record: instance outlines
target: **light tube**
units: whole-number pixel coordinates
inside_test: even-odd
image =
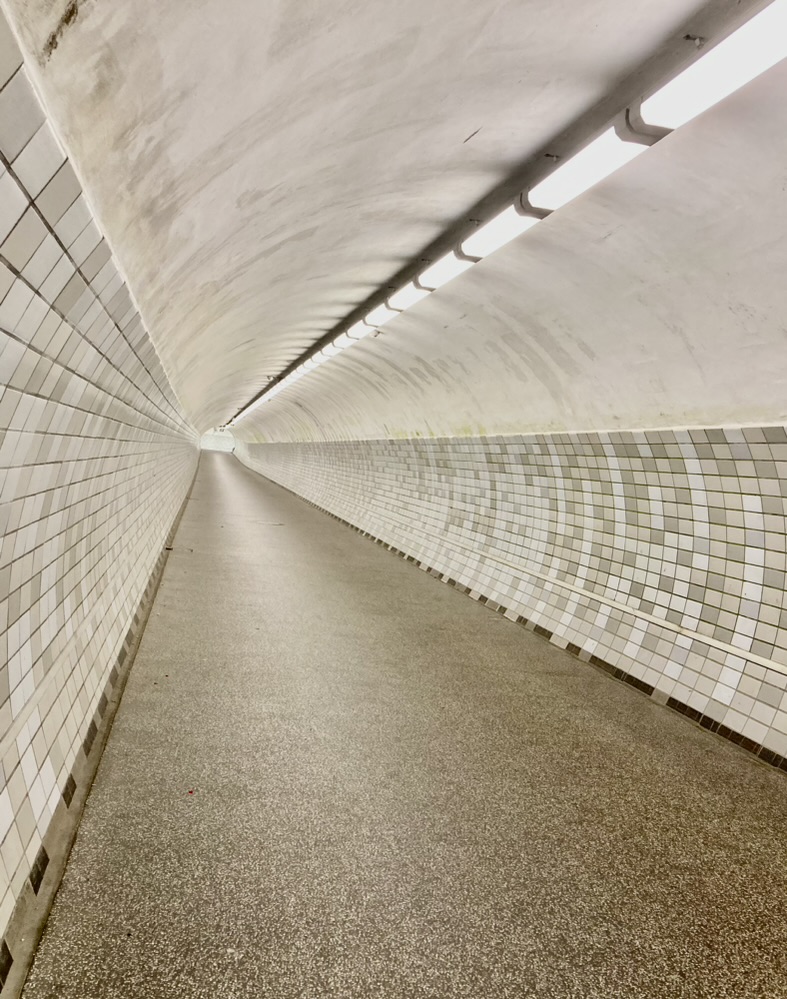
[[[640,111],[643,120],[649,124],[672,128],[679,127],[714,105],[764,72],[787,56],[787,1],[776,0],[642,103]]]
[[[638,143],[621,141],[614,129],[610,128],[568,160],[528,192],[531,205],[548,209],[558,209],[608,176],[646,150],[647,146]]]
[[[346,333],[342,333],[332,341],[332,345],[339,351],[341,351],[352,345],[356,341],[351,338]]]
[[[416,287],[414,283],[410,282],[389,297],[388,303],[391,308],[403,311],[422,300],[430,294],[429,290]]]
[[[362,321],[358,321],[346,331],[346,335],[353,340],[356,341],[360,340],[374,332],[374,329]]]
[[[227,425],[231,427],[242,418],[244,418],[256,409],[265,400],[266,396],[264,396],[257,400],[244,410]]]
[[[473,265],[472,261],[462,260],[451,252],[438,260],[419,275],[419,282],[431,290],[441,287]]]
[[[394,309],[390,308],[383,303],[367,314],[364,318],[364,322],[374,327],[380,327],[400,313]]]
[[[537,224],[539,218],[519,214],[515,208],[511,206],[499,214],[486,224],[480,228],[461,244],[461,250],[468,255],[482,258],[502,247],[519,235]]]

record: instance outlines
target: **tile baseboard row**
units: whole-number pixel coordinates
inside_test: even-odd
[[[611,678],[632,687],[662,705],[682,715],[706,730],[723,738],[747,752],[763,764],[787,773],[787,758],[742,735],[709,716],[672,697],[668,697],[652,685],[613,665],[572,643],[563,641],[551,631],[520,615],[512,614],[509,609],[491,600],[485,595],[472,590],[439,570],[420,561],[413,556],[352,523],[247,465],[263,478],[294,496],[400,558],[455,589],[517,625],[521,626],[591,666],[605,673]]]
[[[196,468],[191,483],[172,524],[133,617],[82,743],[82,749],[73,766],[59,804],[55,810],[24,888],[17,901],[0,946],[0,996],[4,999],[19,999],[34,959],[36,950],[61,881],[77,834],[82,814],[103,754],[122,695],[160,585],[174,538],[191,494],[196,476]]]
[[[552,641],[666,702],[685,705],[685,713],[732,732],[764,758],[787,758],[787,430],[777,427],[511,436],[479,438],[391,439],[333,442],[239,443],[235,453],[248,467],[487,603],[502,608],[509,619],[529,622]]]

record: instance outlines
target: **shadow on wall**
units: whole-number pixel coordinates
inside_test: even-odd
[[[234,450],[236,442],[233,434],[230,430],[222,428],[214,428],[204,433],[200,441],[200,449],[214,451],[231,452]]]

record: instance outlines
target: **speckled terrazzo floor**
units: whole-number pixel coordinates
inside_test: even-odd
[[[509,622],[245,469],[229,455],[205,455],[87,807],[77,842],[24,994],[27,999],[343,999],[645,997],[787,997],[787,779],[744,753]]]

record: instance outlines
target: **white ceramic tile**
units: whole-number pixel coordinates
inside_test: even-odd
[[[9,161],[13,161],[44,122],[45,117],[29,79],[24,69],[20,69],[0,93],[0,149]]]
[[[55,225],[54,232],[68,249],[91,221],[92,217],[84,197],[80,195]]]
[[[14,171],[30,196],[34,198],[39,194],[64,162],[66,157],[58,141],[47,122],[44,122],[13,163]]]
[[[48,234],[40,246],[22,270],[23,276],[35,286],[40,288],[46,278],[51,272],[56,263],[63,257],[62,249],[53,235]]]
[[[0,89],[4,86],[22,65],[22,57],[12,32],[5,18],[0,15]]]
[[[0,792],[0,843],[4,840],[14,820],[14,811],[12,806],[7,788],[3,788],[2,792]]]
[[[26,198],[11,175],[6,171],[0,177],[0,241],[4,241],[22,216],[28,205]]]

